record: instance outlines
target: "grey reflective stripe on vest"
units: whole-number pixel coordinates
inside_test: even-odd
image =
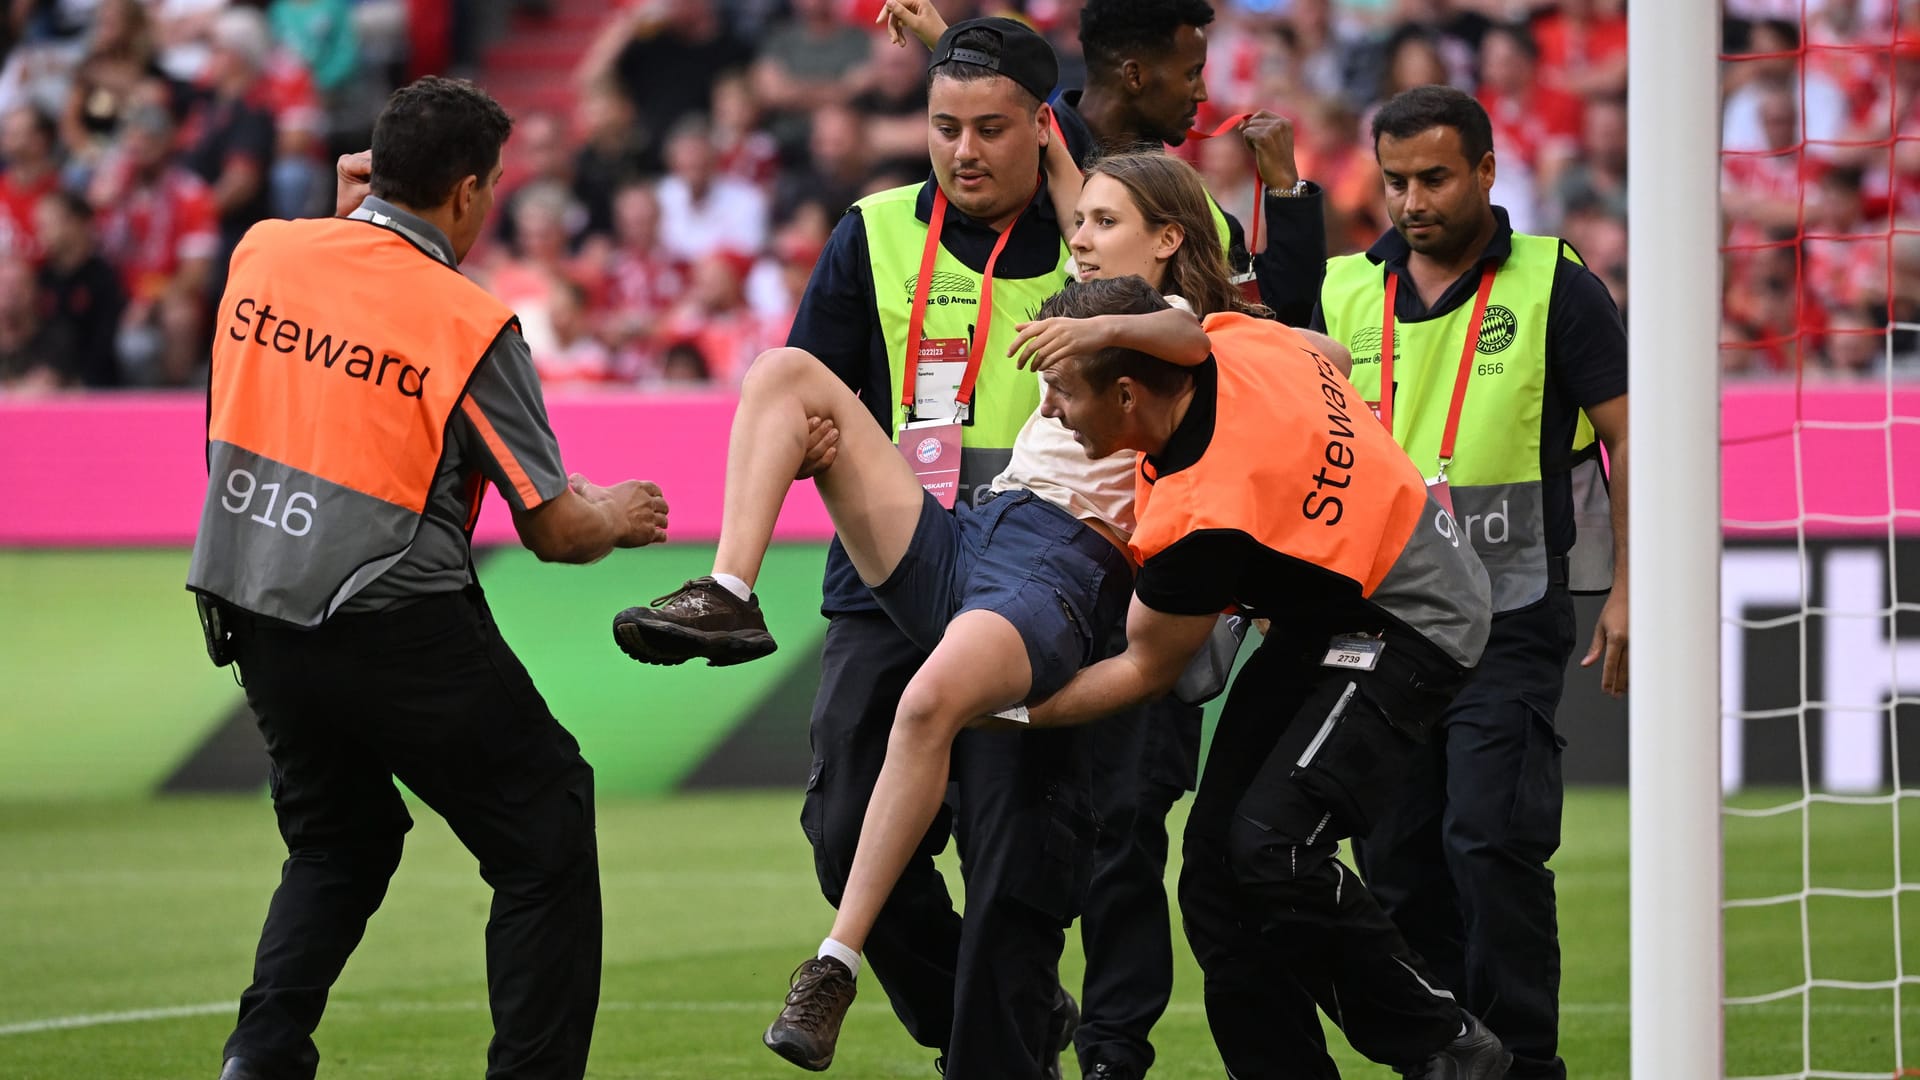
[[[421,518],[413,510],[349,489],[225,442],[213,442],[208,445],[209,485],[188,575],[188,588],[214,595],[244,610],[304,627],[318,626],[346,601],[398,561],[412,544]]]
[[[1493,583],[1492,608],[1497,613],[1529,606],[1546,595],[1549,579],[1542,485],[1537,480],[1517,483],[1450,488],[1456,520],[1472,544]]]
[[[1571,498],[1576,531],[1574,543],[1569,553],[1569,590],[1576,593],[1601,593],[1612,589],[1615,569],[1614,530],[1612,522],[1610,492],[1597,455],[1575,465],[1570,471]]]
[[[1417,524],[1392,567],[1368,599],[1404,622],[1465,667],[1478,663],[1488,635],[1491,616],[1488,569],[1459,535],[1460,526],[1430,496],[1426,499],[1421,522]]]

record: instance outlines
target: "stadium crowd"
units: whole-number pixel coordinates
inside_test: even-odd
[[[840,209],[862,194],[926,174],[924,48],[895,48],[872,24],[874,0],[635,0],[616,7],[575,62],[571,111],[519,115],[497,227],[466,267],[517,312],[549,388],[732,384],[761,350],[783,343],[800,292]],[[377,102],[407,74],[444,67],[487,81],[473,40],[484,0],[274,0],[262,8],[231,0],[13,0],[0,41],[0,393],[82,387],[194,385],[203,380],[209,319],[234,243],[257,220],[328,212],[335,153],[363,148]],[[1493,118],[1500,165],[1495,197],[1520,231],[1556,233],[1570,240],[1628,313],[1625,0],[1220,0],[1199,127],[1262,106],[1294,118],[1300,172],[1323,187],[1331,254],[1363,249],[1388,225],[1366,126],[1378,104],[1409,86],[1442,81],[1473,89]],[[1920,142],[1897,142],[1920,134],[1920,1],[1809,0],[1802,34],[1801,0],[1729,0],[1726,30],[1724,363],[1729,374],[1866,376],[1885,368],[1887,322],[1920,319],[1920,235],[1897,231],[1920,220]],[[1062,58],[1062,87],[1080,85],[1076,5],[1068,0],[943,0],[949,20],[1010,7],[1050,37]],[[1183,146],[1228,211],[1250,220],[1255,195],[1245,146],[1220,138]],[[1893,334],[1895,371],[1920,364],[1920,339]]]

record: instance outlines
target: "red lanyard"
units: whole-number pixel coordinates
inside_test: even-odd
[[[1264,184],[1259,175],[1256,163],[1253,169],[1254,194],[1252,214],[1253,219],[1249,226],[1248,254],[1258,253],[1260,249],[1261,221],[1263,217]],[[1188,139],[1208,139],[1222,136],[1231,132],[1242,122],[1252,117],[1252,113],[1242,113],[1228,117],[1212,131],[1192,129],[1185,134]]]
[[[1439,450],[1441,469],[1451,461],[1466,392],[1485,314],[1497,271],[1495,264],[1489,263],[1484,268],[1463,345],[1448,415]],[[1379,419],[1391,435],[1393,431],[1392,415],[1394,392],[1393,375],[1395,304],[1399,274],[1388,268],[1382,331]]]
[[[902,405],[910,419],[913,414],[925,311],[948,204],[945,194],[936,183],[927,235],[911,310],[904,370]],[[966,370],[956,396],[956,418],[965,419],[962,410],[969,411],[977,377],[983,360],[993,315],[992,298],[995,265],[1017,225],[1017,218],[999,236],[985,265],[973,341]],[[1039,188],[1037,179],[1034,198],[1038,198]]]

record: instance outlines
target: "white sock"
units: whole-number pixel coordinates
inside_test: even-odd
[[[744,580],[734,575],[722,573],[715,573],[711,575],[716,582],[744,601],[751,599],[753,590]]]
[[[818,958],[833,958],[843,963],[857,979],[861,965],[860,953],[829,937],[824,939],[817,954]]]

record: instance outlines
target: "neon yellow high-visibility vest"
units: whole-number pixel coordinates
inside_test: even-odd
[[[1547,321],[1555,270],[1564,248],[1560,239],[1513,233],[1511,253],[1499,269],[1481,326],[1452,459],[1445,471],[1457,516],[1490,574],[1495,612],[1528,606],[1546,594],[1549,575],[1542,482],[1542,418],[1546,377]],[[1439,468],[1439,451],[1473,305],[1464,303],[1443,317],[1395,324],[1393,435],[1424,475],[1434,477]],[[1379,402],[1386,267],[1358,254],[1329,259],[1321,303],[1330,336],[1348,346],[1354,360],[1351,381],[1371,403]],[[1570,582],[1577,591],[1603,591],[1611,579],[1611,539],[1606,490],[1590,421],[1582,413],[1571,445],[1546,455],[1548,467],[1571,473],[1577,538]]]
[[[1044,301],[1067,284],[1067,247],[1057,237],[1058,259],[1046,273],[1030,278],[1011,278],[996,270],[993,299],[996,307],[973,397],[971,420],[962,432],[961,498],[971,502],[1009,464],[1015,438],[1039,403],[1039,382],[1030,371],[1018,369],[1006,353],[1019,324],[1033,318]],[[915,215],[921,183],[874,193],[858,201],[867,233],[877,312],[889,354],[891,424],[897,428],[904,382],[909,319],[929,225]],[[937,253],[923,326],[924,339],[973,338],[983,275],[952,256],[943,243]]]

